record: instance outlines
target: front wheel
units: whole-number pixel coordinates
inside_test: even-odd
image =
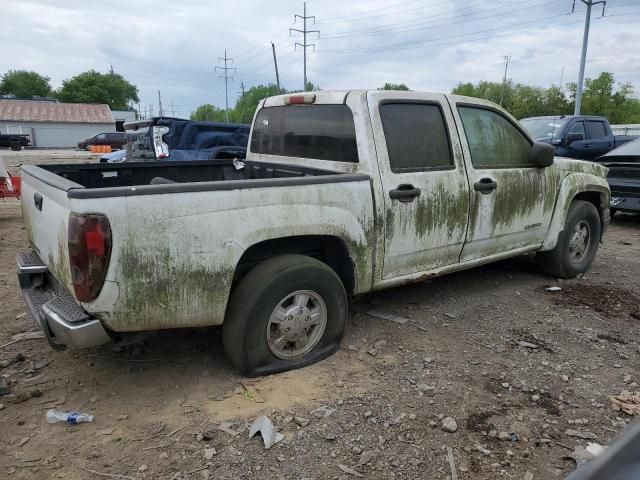
[[[20,151],[22,148],[22,144],[18,141],[12,141],[10,144],[10,146],[11,150],[16,151]]]
[[[571,205],[568,212],[564,228],[559,236],[557,244],[553,250],[546,252],[539,252],[536,257],[543,270],[548,274],[562,278],[575,278],[578,274],[586,272],[591,265],[596,255],[601,234],[601,226],[599,213],[593,204],[585,201],[575,200]]]
[[[244,374],[254,376],[281,372],[306,366],[328,357],[336,351],[342,337],[348,313],[348,303],[346,291],[338,275],[327,265],[315,259],[301,255],[283,255],[266,260],[253,269],[241,280],[230,299],[223,328],[223,342],[226,353],[234,367]]]

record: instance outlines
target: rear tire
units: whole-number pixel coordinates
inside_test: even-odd
[[[574,278],[579,274],[587,271],[591,265],[596,254],[601,234],[601,226],[599,212],[592,203],[580,200],[574,200],[570,206],[563,231],[560,233],[556,247],[550,251],[537,253],[536,259],[545,273],[553,276],[563,278]]]
[[[256,376],[275,373],[303,367],[328,357],[338,349],[344,330],[348,313],[348,299],[343,283],[335,272],[324,263],[307,256],[288,254],[269,259],[258,265],[243,278],[231,295],[223,328],[223,344],[228,357],[234,367],[245,375]]]

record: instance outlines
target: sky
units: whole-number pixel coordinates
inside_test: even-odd
[[[142,111],[151,104],[157,114],[159,89],[165,113],[187,117],[199,104],[210,103],[225,108],[225,89],[219,57],[231,56],[228,85],[229,106],[233,106],[242,88],[276,82],[270,41],[275,43],[282,87],[289,89],[303,88],[303,58],[301,34],[288,29],[302,27],[303,1],[279,0],[262,1],[252,0],[221,1],[211,0],[147,0],[98,2],[94,0],[1,0],[3,21],[0,30],[0,74],[12,69],[30,69],[50,77],[53,87],[59,87],[64,80],[89,69],[107,73],[111,67],[138,87]],[[572,14],[572,0],[327,0],[307,2],[307,7],[308,29],[320,32],[308,34],[307,64],[308,80],[324,89],[380,88],[385,82],[406,83],[412,90],[448,92],[460,82],[501,81],[504,70],[504,55],[511,55],[508,76],[513,82],[541,86],[577,81],[586,7],[578,0]],[[603,18],[601,4],[593,7],[586,76],[593,77],[604,71],[611,71],[619,82],[632,82],[640,92],[640,0],[608,0]]]

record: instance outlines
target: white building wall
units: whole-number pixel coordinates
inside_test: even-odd
[[[32,147],[45,148],[60,148],[77,147],[78,141],[91,137],[98,133],[109,132],[115,132],[115,123],[65,123],[43,122],[28,122],[4,121],[0,120],[0,133],[16,133],[31,134]]]

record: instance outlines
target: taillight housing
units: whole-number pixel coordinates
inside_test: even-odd
[[[68,246],[71,277],[76,298],[81,302],[90,302],[97,297],[104,283],[109,263],[112,245],[111,228],[106,216],[99,214],[77,214],[71,213],[68,222]]]

